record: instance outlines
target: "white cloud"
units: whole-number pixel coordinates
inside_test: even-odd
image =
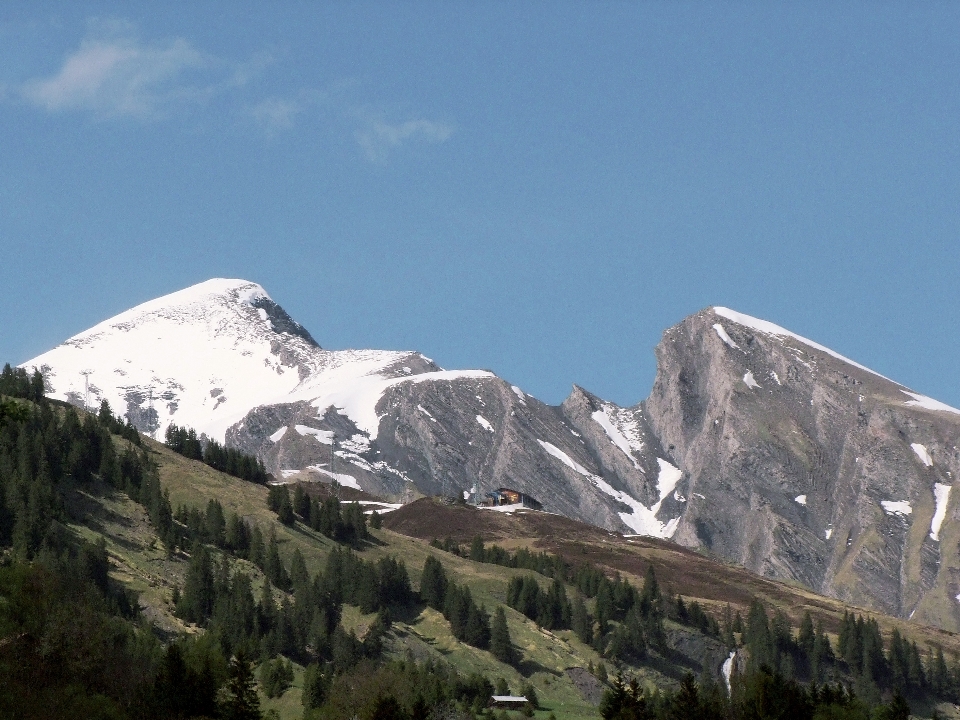
[[[126,116],[147,119],[160,114],[172,104],[203,99],[216,90],[217,83],[199,82],[198,72],[218,69],[222,64],[197,50],[182,37],[159,43],[142,44],[125,25],[123,34],[106,37],[89,37],[81,42],[80,47],[66,58],[58,71],[50,77],[31,79],[20,88],[20,95],[30,103],[51,112],[72,111],[89,111],[100,117]]]
[[[422,119],[409,121],[396,125],[391,125],[380,120],[370,120],[364,129],[357,131],[356,136],[358,142],[370,160],[375,162],[383,160],[391,149],[395,148],[408,141],[418,141],[434,143],[443,143],[453,135],[453,127],[447,124]]]
[[[52,74],[28,80],[18,86],[0,88],[0,102],[17,99],[51,113],[77,112],[88,113],[99,119],[124,118],[151,120],[166,117],[189,106],[206,102],[226,93],[241,92],[249,97],[237,107],[269,136],[287,130],[318,112],[349,117],[355,138],[370,162],[384,162],[391,151],[405,144],[445,143],[455,131],[452,125],[427,119],[413,119],[391,125],[379,111],[360,110],[341,96],[353,83],[342,83],[328,90],[302,89],[287,96],[258,94],[263,85],[256,82],[266,67],[278,61],[269,53],[259,53],[242,62],[215,57],[194,47],[188,40],[179,37],[150,41],[141,40],[134,25],[121,20],[93,20],[89,24],[88,34]]]
[[[256,122],[268,131],[292,128],[294,117],[304,109],[299,102],[277,98],[270,98],[260,102],[251,108],[250,112]]]

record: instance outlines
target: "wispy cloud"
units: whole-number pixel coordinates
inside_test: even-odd
[[[200,101],[226,87],[243,84],[247,67],[231,66],[199,51],[183,38],[175,38],[160,42],[145,43],[138,39],[129,24],[113,24],[108,35],[99,34],[85,38],[77,50],[67,56],[59,70],[53,76],[31,79],[21,86],[20,95],[27,102],[51,112],[88,111],[101,118],[130,117],[149,119],[161,115],[177,104]]]
[[[250,113],[256,122],[268,132],[288,129],[292,127],[296,115],[303,111],[302,103],[292,100],[277,98],[268,98],[256,104],[250,109]]]
[[[370,161],[377,162],[385,160],[390,151],[407,142],[426,142],[436,144],[446,142],[452,135],[455,129],[449,124],[422,119],[417,119],[393,125],[380,120],[367,120],[365,126],[356,132],[356,139]]]
[[[277,61],[270,53],[259,53],[245,61],[229,60],[204,52],[182,37],[142,40],[133,24],[120,20],[91,20],[87,34],[76,49],[66,55],[53,74],[36,77],[16,86],[0,87],[0,102],[20,101],[51,113],[87,113],[99,120],[130,118],[149,121],[179,115],[185,107],[203,104],[230,93],[245,96],[232,107],[269,136],[287,132],[304,123],[320,121],[326,132],[352,132],[364,156],[373,163],[385,162],[392,152],[405,145],[443,144],[454,134],[454,125],[421,117],[391,123],[382,110],[365,108],[350,98],[358,90],[356,80],[341,81],[323,89],[305,88],[285,94],[274,82],[269,89],[261,82],[265,69]]]

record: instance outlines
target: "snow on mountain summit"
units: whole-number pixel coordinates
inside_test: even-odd
[[[132,308],[66,340],[63,344],[23,364],[44,371],[50,396],[95,409],[103,398],[140,428],[162,434],[170,423],[191,426],[213,438],[223,439],[225,430],[256,406],[330,394],[325,377],[340,389],[370,375],[382,379],[435,369],[417,353],[368,350],[329,351],[322,349],[304,328],[294,320],[256,283],[233,279],[212,279]]]
[[[910,391],[906,387],[867,367],[842,355],[831,349],[766,320],[759,319],[724,307],[715,306],[710,309],[717,316],[752,330],[783,339],[788,338],[820,351],[842,362],[871,374],[890,383],[901,393],[907,395],[910,399],[902,402],[905,406],[917,407],[927,410],[960,414],[960,410],[921,394]],[[725,344],[734,349],[740,349],[738,345],[732,340],[722,324],[718,323],[713,326],[717,334]],[[775,381],[779,384],[779,378]]]

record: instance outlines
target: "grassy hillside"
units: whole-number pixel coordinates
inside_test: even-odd
[[[586,561],[612,572],[619,572],[638,588],[651,564],[666,591],[697,602],[719,619],[728,604],[745,616],[751,602],[758,597],[772,610],[782,610],[796,625],[807,611],[835,637],[847,606],[796,587],[760,578],[738,568],[659,540],[624,537],[553,515],[525,511],[509,515],[422,499],[385,516],[384,524],[357,553],[367,560],[391,555],[404,561],[416,588],[427,556],[439,558],[452,581],[469,587],[475,600],[490,611],[503,604],[512,640],[523,656],[514,667],[498,662],[490,653],[455,640],[447,620],[429,606],[395,619],[385,645],[388,657],[443,661],[464,674],[479,672],[493,681],[503,678],[513,693],[532,683],[541,701],[540,718],[597,718],[597,683],[579,669],[607,662],[570,630],[548,631],[506,605],[508,584],[512,578],[531,572],[475,561],[432,547],[430,540],[448,538],[467,545],[476,536],[510,549],[525,548],[560,555],[573,566]],[[95,484],[76,491],[73,497],[87,519],[72,526],[77,534],[91,540],[103,537],[111,560],[111,576],[139,594],[145,617],[170,637],[180,632],[199,632],[173,615],[173,591],[184,583],[189,557],[181,552],[169,557],[141,506],[106,485]],[[204,508],[211,499],[265,530],[273,527],[285,565],[299,548],[311,574],[323,569],[335,542],[299,522],[292,527],[283,526],[267,505],[267,488],[234,478],[170,451],[161,444],[144,439],[172,505]],[[675,687],[684,671],[702,672],[694,655],[705,646],[695,633],[668,620],[665,629],[674,648],[695,648],[685,656],[678,651],[640,667],[624,666],[625,674],[637,676],[646,687]],[[948,653],[960,652],[960,638],[951,633],[859,610],[866,617],[875,617],[886,636],[895,629],[922,647],[940,646]],[[280,718],[301,718],[302,667],[296,666],[293,685],[279,698],[262,700],[264,710],[274,710]],[[346,606],[342,624],[363,637],[376,615],[362,615],[356,607]],[[235,560],[260,588],[264,575],[250,562]],[[714,654],[707,672],[715,674],[723,657]]]
[[[960,653],[960,635],[934,627],[887,616],[814,593],[802,587],[757,576],[740,567],[660,539],[640,537],[627,537],[555,515],[524,510],[509,514],[479,510],[468,506],[445,504],[432,499],[422,499],[385,516],[384,527],[425,540],[450,538],[466,545],[477,535],[506,547],[523,547],[558,554],[574,564],[585,561],[619,572],[639,583],[652,563],[663,586],[687,599],[696,600],[719,616],[727,604],[744,614],[755,597],[770,608],[781,610],[798,626],[805,612],[809,612],[815,621],[820,620],[829,634],[836,635],[845,611],[852,611],[877,620],[886,637],[895,629],[918,644],[940,646],[948,653]]]

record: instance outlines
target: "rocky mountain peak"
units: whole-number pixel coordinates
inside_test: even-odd
[[[946,524],[955,512],[949,489],[959,468],[960,417],[955,410],[916,393],[824,347],[777,326],[721,308],[709,308],[667,330],[657,348],[658,374],[652,391],[644,405],[653,433],[671,452],[689,480],[689,500],[674,540],[721,555],[765,575],[798,581],[821,592],[905,616],[912,614],[955,626],[960,618],[955,597],[960,590],[950,569],[959,567],[956,545],[943,542]]]
[[[146,433],[162,434],[170,422],[189,426],[221,440],[227,428],[239,421],[252,407],[285,399],[319,375],[336,371],[340,376],[363,375],[400,365],[396,372],[420,373],[431,366],[418,354],[369,351],[327,351],[256,283],[237,279],[213,279],[134,307],[74,336],[52,350],[24,364],[44,369],[51,396],[95,408],[104,399]]]

